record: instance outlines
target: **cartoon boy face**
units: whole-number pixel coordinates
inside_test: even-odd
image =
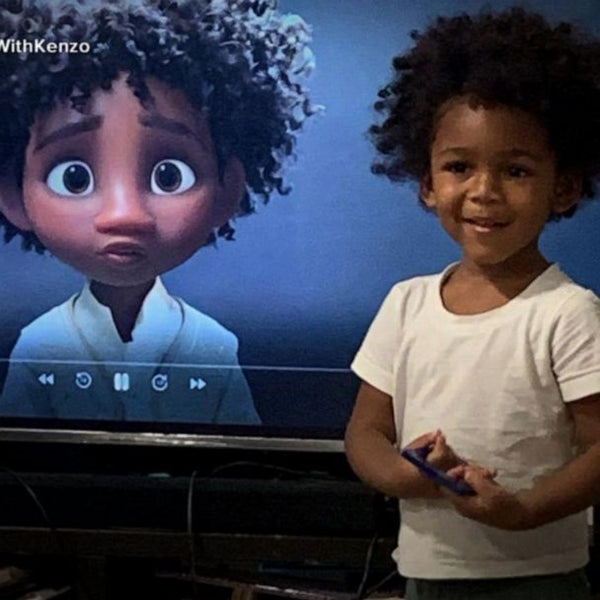
[[[220,175],[208,123],[202,114],[190,105],[184,94],[157,80],[146,81],[154,103],[145,109],[121,75],[109,91],[97,90],[81,113],[65,101],[35,119],[26,151],[22,200],[5,203],[4,213],[17,227],[34,232],[52,254],[98,283],[119,287],[142,285],[185,261],[207,242],[212,231],[226,222],[235,212],[245,189],[245,172],[239,160],[231,158]]]

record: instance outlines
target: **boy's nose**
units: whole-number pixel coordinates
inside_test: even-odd
[[[498,176],[492,172],[488,171],[482,171],[474,174],[469,183],[467,195],[469,199],[475,202],[484,203],[497,202],[501,197],[501,187]]]
[[[143,197],[134,185],[121,182],[116,182],[106,190],[102,197],[102,206],[100,211],[96,216],[94,220],[95,227],[98,232],[124,235],[141,234],[152,232],[155,228],[156,223],[153,215],[148,209]]]

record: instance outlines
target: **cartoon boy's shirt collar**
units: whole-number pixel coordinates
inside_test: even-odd
[[[180,304],[168,294],[161,280],[157,278],[154,285],[145,298],[132,332],[132,339],[129,343],[122,341],[115,326],[110,309],[98,302],[92,293],[88,281],[72,306],[73,322],[83,342],[93,356],[97,356],[99,361],[116,361],[158,364],[162,361],[174,342],[183,324],[183,315]]]

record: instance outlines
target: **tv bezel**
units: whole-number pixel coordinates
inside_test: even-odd
[[[215,426],[215,433],[196,433],[173,431],[148,431],[148,426],[139,431],[111,431],[106,428],[100,429],[55,427],[51,428],[39,426],[20,426],[8,427],[0,425],[0,442],[75,444],[82,444],[104,446],[129,446],[148,447],[199,448],[280,452],[339,453],[344,452],[343,432],[336,430],[316,430],[282,431],[276,428],[259,428],[254,435],[240,434],[239,429],[256,430],[252,427],[239,427]],[[94,426],[97,428],[101,425],[95,421]]]

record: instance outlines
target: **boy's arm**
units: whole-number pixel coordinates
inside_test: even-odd
[[[581,450],[579,455],[562,468],[538,481],[530,491],[522,493],[522,498],[532,515],[534,526],[543,524],[582,510],[600,501],[600,393],[580,400],[571,402],[567,405],[574,421],[576,442]]]
[[[485,477],[477,469],[461,468],[455,469],[454,473],[463,477],[477,491],[477,496],[462,498],[452,494],[447,494],[459,511],[466,516],[499,528],[517,530],[534,528],[583,510],[592,505],[600,502],[600,393],[571,403],[567,404],[574,421],[576,441],[583,451],[578,456],[561,468],[538,480],[532,489],[513,494]]]
[[[396,438],[391,397],[387,394],[367,383],[363,382],[360,388],[352,415],[346,431],[345,442],[346,453],[350,464],[357,475],[368,484],[389,496],[406,498],[417,497],[440,498],[441,494],[437,487],[413,465],[401,457],[396,447]],[[434,442],[435,432],[416,439],[411,445],[417,446]]]

